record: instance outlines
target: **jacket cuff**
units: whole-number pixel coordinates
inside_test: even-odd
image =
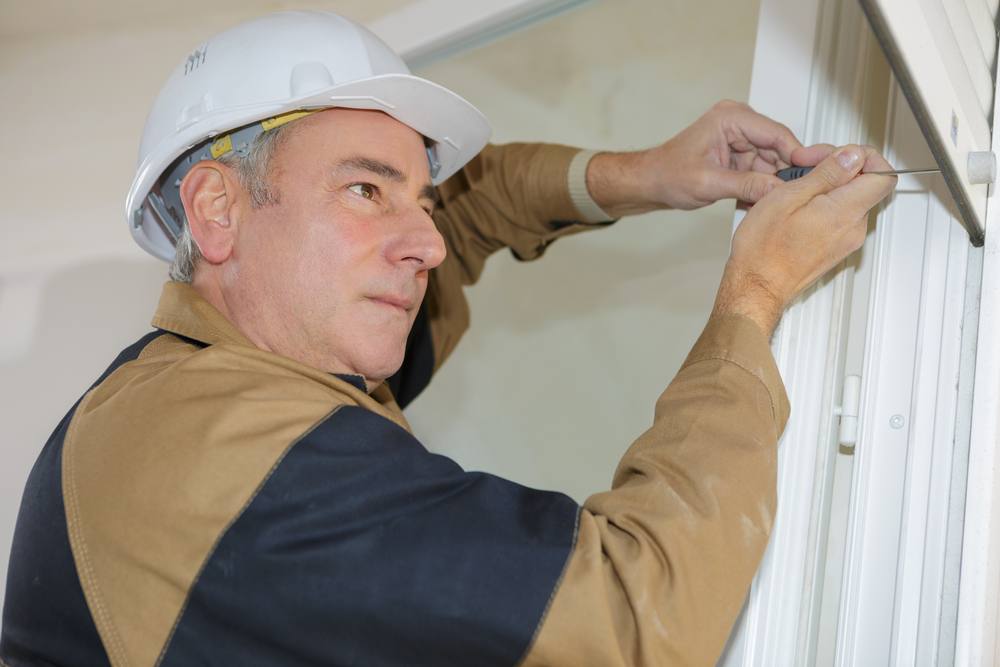
[[[752,375],[763,384],[770,397],[773,417],[779,433],[783,431],[789,417],[790,409],[788,398],[767,337],[752,320],[738,315],[711,318],[682,366],[684,368],[704,360],[723,360],[737,365]]]
[[[567,176],[569,194],[572,202],[579,213],[579,221],[585,223],[592,224],[611,221],[613,218],[606,213],[592,198],[586,184],[586,173],[590,160],[599,152],[594,150],[581,150],[574,157],[570,163]]]

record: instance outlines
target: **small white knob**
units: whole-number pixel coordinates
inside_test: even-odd
[[[968,154],[967,166],[969,182],[974,185],[985,184],[992,184],[996,182],[997,174],[997,159],[995,154],[990,151],[973,151]]]
[[[839,444],[844,446],[853,447],[858,441],[859,414],[861,386],[861,377],[857,375],[847,375],[844,379],[842,393],[842,406],[834,411],[840,416],[839,435]]]

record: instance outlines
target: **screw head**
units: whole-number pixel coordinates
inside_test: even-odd
[[[889,421],[891,428],[896,429],[900,429],[904,427],[905,421],[904,417],[900,414],[896,414],[891,417]]]

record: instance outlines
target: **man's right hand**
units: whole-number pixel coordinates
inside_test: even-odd
[[[803,166],[817,165],[813,171],[800,179],[775,187],[748,212],[734,236],[732,249],[717,297],[713,315],[739,314],[754,320],[769,337],[787,305],[807,287],[863,244],[867,229],[867,212],[893,191],[897,177],[862,173],[867,171],[890,170],[891,166],[871,147],[849,145],[835,150],[827,145],[798,150]]]

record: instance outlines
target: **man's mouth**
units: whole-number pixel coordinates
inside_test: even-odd
[[[391,295],[370,296],[369,299],[377,303],[396,308],[408,313],[408,312],[412,310],[416,302],[412,299],[404,297]]]

